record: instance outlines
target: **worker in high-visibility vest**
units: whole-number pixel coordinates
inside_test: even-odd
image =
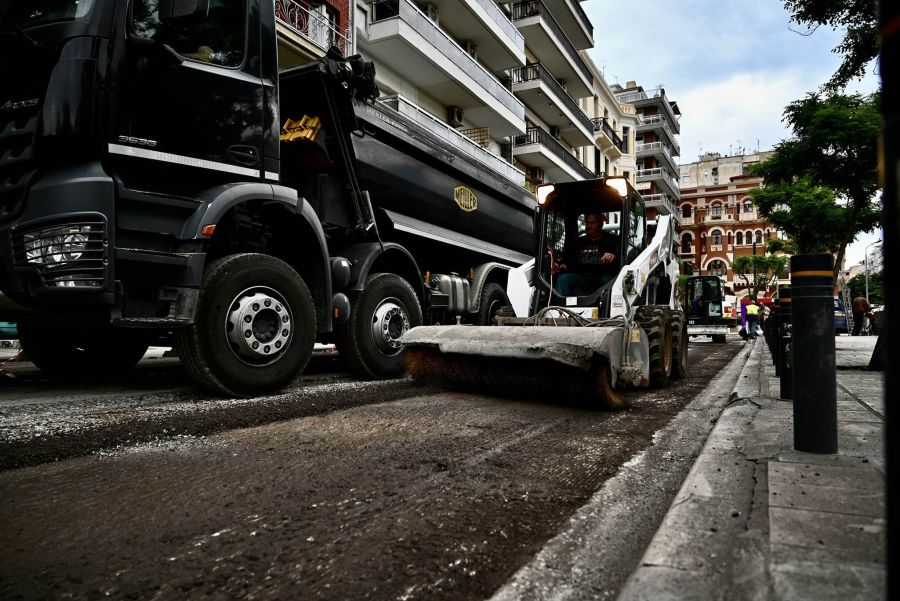
[[[748,305],[746,309],[747,329],[748,339],[756,339],[757,335],[756,330],[757,319],[759,312],[759,306],[754,298]]]

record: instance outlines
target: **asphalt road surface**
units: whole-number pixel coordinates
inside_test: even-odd
[[[354,381],[337,370],[335,359],[323,355],[284,395],[238,400],[202,397],[191,387],[176,362],[143,366],[130,381],[62,386],[22,372],[15,381],[0,383],[0,516],[0,597],[7,599],[177,599],[201,597],[271,599],[487,599],[538,552],[598,490],[637,454],[661,442],[654,437],[702,391],[741,349],[739,341],[726,344],[691,343],[688,377],[663,390],[628,391],[631,410],[609,413],[549,394],[545,402],[505,399],[418,386],[407,380],[367,383]],[[613,596],[645,546],[647,540],[619,540],[619,569],[610,568],[609,582],[590,596]],[[674,484],[645,486],[646,494],[675,495],[680,478]],[[652,507],[668,507],[664,497]],[[641,498],[622,500],[639,506]],[[682,457],[685,472],[692,458]]]

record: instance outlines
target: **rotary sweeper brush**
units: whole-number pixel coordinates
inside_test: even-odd
[[[414,379],[426,383],[506,395],[534,397],[565,401],[586,401],[615,410],[627,405],[615,390],[628,386],[663,386],[684,375],[688,341],[684,316],[677,298],[678,266],[674,252],[675,225],[670,215],[659,215],[649,236],[643,199],[624,177],[613,177],[539,187],[535,259],[510,272],[508,293],[515,316],[497,316],[495,326],[422,326],[411,329],[401,338],[406,347],[406,369]]]

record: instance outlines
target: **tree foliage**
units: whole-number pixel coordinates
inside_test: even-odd
[[[879,225],[881,209],[878,197],[877,140],[882,125],[876,95],[809,94],[806,98],[792,102],[785,110],[784,119],[792,129],[792,137],[777,144],[773,156],[751,171],[764,179],[764,189],[751,192],[764,215],[793,238],[802,252],[827,249],[837,251],[835,279],[847,244],[861,232],[870,232]],[[820,220],[814,221],[813,206],[824,213]],[[832,202],[828,202],[826,193],[821,188],[832,192]],[[776,191],[784,195],[782,202],[777,202]]]
[[[869,273],[868,280],[869,300],[872,305],[884,304],[883,282],[882,273]],[[848,281],[847,284],[851,292],[851,298],[855,298],[859,296],[865,296],[866,285],[865,280],[865,274],[863,273],[855,276]]]
[[[749,255],[736,258],[732,263],[732,269],[736,277],[740,277],[748,288],[751,299],[756,299],[760,290],[764,290],[770,286],[774,277],[783,277],[786,272],[788,257],[771,255]]]
[[[785,9],[792,13],[791,21],[815,29],[821,26],[828,26],[834,30],[844,28],[845,32],[841,43],[832,51],[843,56],[842,62],[831,78],[824,86],[826,90],[834,92],[844,88],[851,80],[860,78],[864,75],[866,66],[879,55],[880,47],[878,0],[785,0],[784,5]]]

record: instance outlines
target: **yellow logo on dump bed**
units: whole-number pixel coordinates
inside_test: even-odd
[[[315,140],[321,128],[321,120],[317,117],[310,117],[305,115],[298,121],[288,119],[285,123],[280,134],[280,141],[286,142],[298,139],[307,139],[311,141]]]
[[[459,185],[454,190],[454,199],[456,203],[463,211],[470,212],[477,209],[477,197],[475,193],[465,186]]]

